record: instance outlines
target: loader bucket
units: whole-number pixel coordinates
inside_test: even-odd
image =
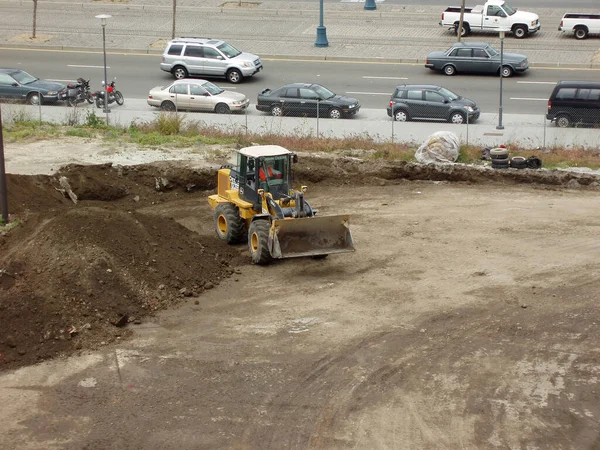
[[[283,219],[273,221],[270,234],[271,254],[273,258],[284,258],[325,255],[350,252],[354,251],[353,239],[349,227],[349,215],[337,215],[335,216],[319,216],[307,218]]]

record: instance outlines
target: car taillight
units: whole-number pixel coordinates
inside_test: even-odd
[[[442,13],[442,22],[444,19],[444,13]]]
[[[551,101],[548,101],[548,110],[551,110],[552,106],[552,105]]]
[[[393,107],[394,102],[391,100],[390,99],[389,106],[392,107]]]
[[[153,98],[152,95],[149,94],[148,98],[151,99]]]
[[[560,27],[563,27],[563,20],[561,20],[560,25]]]
[[[427,58],[426,63],[426,64],[430,64],[429,60]]]

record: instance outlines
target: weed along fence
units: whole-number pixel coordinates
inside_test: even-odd
[[[99,128],[107,125],[124,129],[146,126],[151,123],[156,133],[168,135],[192,129],[199,133],[217,133],[221,136],[245,136],[249,139],[258,136],[288,136],[297,138],[344,139],[349,142],[360,141],[362,145],[368,145],[368,142],[419,145],[436,131],[450,131],[456,134],[462,146],[494,147],[504,144],[532,150],[561,148],[582,149],[598,149],[600,140],[600,116],[598,125],[570,124],[575,126],[562,128],[546,119],[546,109],[535,115],[515,114],[503,114],[503,129],[498,129],[498,115],[494,113],[481,113],[474,123],[467,114],[461,124],[446,121],[398,120],[381,109],[362,109],[354,116],[347,118],[333,118],[319,105],[315,105],[315,111],[285,111],[286,114],[274,116],[268,112],[257,111],[253,104],[243,112],[228,114],[204,113],[173,111],[165,112],[148,106],[144,100],[125,100],[124,106],[111,106],[110,112],[106,113],[92,105],[82,104],[76,107],[69,107],[63,104],[45,105],[2,104],[2,113],[5,123],[53,124],[77,127],[81,130],[86,127]],[[78,134],[75,128],[71,133]]]

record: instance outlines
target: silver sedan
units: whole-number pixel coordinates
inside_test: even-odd
[[[167,86],[158,86],[150,90],[147,102],[151,106],[158,107],[165,111],[186,110],[193,110],[214,112],[222,114],[226,114],[245,110],[249,104],[249,99],[243,94],[224,90],[208,81],[199,79],[185,79],[178,80]]]

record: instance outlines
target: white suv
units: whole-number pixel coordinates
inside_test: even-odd
[[[205,38],[187,38],[183,37],[169,41],[163,54],[160,66],[162,70],[172,73],[176,79],[182,79],[192,75],[201,75],[207,77],[225,77],[230,83],[240,83],[244,77],[252,76],[263,69],[262,62],[258,56],[240,51],[225,41]]]

